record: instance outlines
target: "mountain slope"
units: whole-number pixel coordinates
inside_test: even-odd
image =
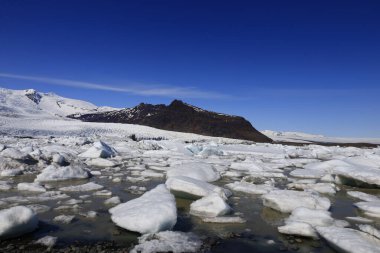
[[[163,105],[141,104],[135,107],[121,110],[101,113],[79,114],[69,116],[70,118],[79,119],[88,122],[102,122],[136,124],[149,126],[165,130],[193,133],[204,135],[248,140],[258,142],[272,142],[272,140],[258,131],[246,120],[243,117],[227,115],[208,111],[190,105],[178,100],[174,100],[169,106]]]
[[[322,135],[313,134],[298,132],[287,132],[267,130],[264,130],[260,132],[277,142],[300,143],[306,143],[313,144],[311,143],[337,144],[341,143],[342,144],[360,144],[360,143],[364,144],[368,143],[369,144],[380,144],[380,138],[370,138],[336,137],[330,137]]]
[[[32,89],[26,90],[15,90],[0,88],[0,116],[17,117],[41,117],[45,118],[54,117],[65,117],[72,114],[79,113],[91,113],[115,110],[115,108],[107,107],[98,107],[91,103],[79,100],[65,98],[52,93],[41,93]]]

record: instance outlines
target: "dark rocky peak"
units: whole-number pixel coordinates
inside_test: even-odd
[[[272,140],[255,129],[250,122],[242,117],[223,114],[205,110],[201,108],[188,104],[180,100],[174,100],[168,105],[159,104],[155,105],[142,103],[132,108],[109,112],[86,114],[74,117],[70,116],[69,117],[78,119],[89,122],[98,122],[121,123],[144,125],[161,129],[180,132],[194,133],[209,136],[222,137],[248,140],[258,142],[272,142]]]
[[[25,96],[27,97],[34,102],[34,103],[39,104],[42,97],[41,94],[39,94],[36,90],[32,89],[27,89],[29,90],[25,90]]]
[[[180,107],[188,105],[183,102],[183,101],[175,99],[175,100],[172,101],[169,105],[169,107]]]

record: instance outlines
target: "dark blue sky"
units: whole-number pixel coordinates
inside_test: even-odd
[[[380,1],[269,1],[187,1],[183,0],[163,1],[105,1],[88,0],[43,1],[31,0],[27,1],[1,0],[0,8],[0,86],[15,89],[33,88],[43,91],[52,91],[63,96],[88,100],[96,104],[123,107],[133,106],[139,102],[168,103],[174,98],[180,98],[188,102],[211,110],[245,116],[259,129],[301,131],[335,136],[380,137]]]

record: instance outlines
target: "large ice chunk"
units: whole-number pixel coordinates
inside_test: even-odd
[[[190,144],[185,147],[195,155],[201,155],[199,156],[207,157],[213,155],[220,156],[224,154],[225,153],[221,150],[219,148],[217,144],[213,142],[212,142],[208,145],[204,145]]]
[[[321,236],[334,248],[340,252],[357,253],[380,253],[380,241],[374,237],[366,233],[352,229],[348,228],[344,228],[333,226],[328,227],[315,227],[319,234]]]
[[[92,147],[91,147],[86,151],[80,154],[79,157],[88,158],[107,158],[115,156],[117,154],[116,150],[105,143],[101,141],[97,141],[99,142],[95,142]]]
[[[190,214],[197,216],[206,217],[214,217],[227,214],[231,211],[231,207],[217,194],[216,195],[215,193],[208,196],[202,198],[194,202],[190,205]]]
[[[230,197],[231,193],[230,191],[203,181],[188,177],[179,176],[177,177],[171,177],[167,179],[166,184],[167,188],[175,195],[180,197],[197,198],[201,198],[213,193],[216,193],[224,198]]]
[[[338,176],[342,184],[346,184],[351,185],[368,187],[369,186],[374,186],[379,187],[380,185],[380,169],[369,167],[363,167],[346,166],[344,167],[338,167],[334,168],[334,174]]]
[[[286,186],[290,189],[305,190],[310,190],[318,192],[318,193],[327,194],[333,195],[336,194],[337,190],[340,190],[334,184],[330,183],[306,183],[308,184],[300,183],[291,183]]]
[[[190,163],[185,163],[173,166],[167,173],[167,178],[178,176],[184,176],[200,180],[202,181],[211,182],[218,180],[220,178],[220,174],[215,170],[213,169],[211,165],[207,163],[197,162],[188,162]]]
[[[317,233],[313,227],[320,226],[329,226],[333,225],[335,221],[331,216],[330,212],[323,210],[315,210],[302,207],[294,209],[289,218],[286,219],[284,226],[278,227],[279,232],[284,234],[299,235],[301,236],[317,238]]]
[[[195,235],[191,233],[177,232],[168,231],[164,231],[154,234],[150,234],[142,235],[139,239],[139,244],[132,249],[131,253],[147,253],[170,252],[177,253],[188,252],[186,253],[195,252],[199,252],[200,248],[202,244],[201,240]]]
[[[70,186],[59,188],[60,191],[76,192],[82,192],[91,191],[100,190],[104,188],[103,186],[92,182],[89,182],[89,183],[78,185]]]
[[[160,231],[172,229],[176,223],[177,217],[177,212],[175,198],[166,187],[166,186],[162,184],[147,192],[140,197],[118,205],[110,209],[111,217],[112,221],[117,225],[128,230],[138,232],[143,234],[150,233],[155,233]]]
[[[374,227],[370,225],[366,225],[360,224],[362,225],[358,225],[359,229],[364,232],[377,238],[378,239],[380,239],[380,231]]]
[[[38,183],[20,183],[17,185],[17,189],[21,191],[25,191],[38,192],[46,192],[46,190],[43,186]]]
[[[262,196],[264,206],[269,207],[278,211],[286,213],[290,213],[291,212],[298,207],[305,207],[311,209],[328,210],[330,207],[330,202],[328,198],[322,197],[315,193],[311,192],[298,191],[288,190],[274,190]]]
[[[47,167],[38,175],[37,176],[35,180],[36,182],[53,181],[58,181],[72,179],[81,179],[88,178],[90,175],[88,171],[79,167],[68,166],[64,167],[57,167],[53,165],[51,165]]]
[[[347,191],[347,195],[351,196],[352,197],[357,198],[361,200],[370,202],[373,201],[380,201],[380,198],[374,195],[368,194],[363,192],[355,191]]]
[[[31,158],[28,154],[21,151],[17,149],[13,148],[8,148],[4,150],[0,153],[1,156],[17,160],[23,161],[27,160]]]
[[[30,208],[23,206],[17,206],[6,209],[0,211],[0,238],[6,238],[15,237],[34,231],[38,226],[38,220],[34,212]]]
[[[110,160],[109,160],[102,158],[95,158],[86,162],[86,164],[90,166],[103,167],[113,167],[117,165],[116,163]]]
[[[234,191],[242,192],[252,194],[259,194],[257,195],[265,194],[275,189],[275,188],[271,182],[270,183],[260,184],[253,184],[248,182],[240,181],[242,182],[237,182],[226,184],[227,187]]]
[[[296,169],[290,172],[290,174],[291,176],[299,178],[307,178],[318,179],[323,177],[326,173],[326,172],[322,170],[310,169]]]
[[[376,217],[380,218],[380,201],[372,201],[368,202],[360,202],[353,204],[361,210],[365,212],[365,214],[372,217]]]

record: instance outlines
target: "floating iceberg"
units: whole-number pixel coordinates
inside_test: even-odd
[[[322,197],[315,193],[302,191],[284,190],[274,190],[262,196],[264,206],[269,207],[278,211],[286,213],[290,213],[295,209],[299,207],[305,207],[311,209],[328,210],[330,207],[330,202],[328,198]]]
[[[79,157],[86,158],[107,158],[115,156],[117,154],[116,150],[105,143],[101,141],[97,141],[99,142],[95,142],[92,147],[91,147],[86,151],[80,154],[79,153]]]
[[[128,230],[138,232],[143,234],[150,233],[155,233],[160,231],[172,229],[176,223],[177,219],[177,212],[175,198],[163,184],[162,184],[147,192],[140,197],[118,205],[110,209],[111,217],[112,221],[117,225]]]
[[[219,173],[213,169],[211,165],[206,163],[200,162],[188,162],[190,163],[185,163],[178,165],[173,166],[167,173],[167,178],[178,176],[184,176],[196,179],[203,181],[210,182],[217,181],[220,177]]]
[[[341,252],[356,253],[380,253],[380,241],[374,237],[366,233],[352,229],[348,228],[343,228],[332,226],[328,227],[317,227],[316,229],[321,236],[335,249]]]
[[[139,237],[139,244],[134,247],[131,251],[131,253],[152,253],[165,252],[182,253],[199,252],[202,244],[201,240],[195,235],[191,233],[165,231],[154,234],[147,234]]]
[[[223,215],[227,214],[231,211],[231,207],[226,203],[224,199],[219,196],[219,195],[214,193],[208,196],[202,198],[194,202],[190,205],[190,214],[197,216],[210,218],[208,217],[214,217]]]
[[[4,210],[0,210],[0,238],[6,238],[15,237],[34,231],[38,226],[38,220],[36,214],[30,208],[23,206],[16,206]]]
[[[181,176],[177,177],[171,177],[167,179],[166,184],[167,188],[175,195],[181,197],[195,198],[199,198],[204,197],[213,193],[217,193],[224,198],[230,197],[231,193],[229,190],[221,188],[222,187],[215,186],[209,183],[192,178]]]
[[[90,177],[90,173],[86,170],[79,167],[65,166],[67,167],[57,167],[53,165],[51,165],[47,167],[38,175],[37,176],[35,180],[37,182],[54,181],[58,181],[72,179],[81,179],[88,178]]]

